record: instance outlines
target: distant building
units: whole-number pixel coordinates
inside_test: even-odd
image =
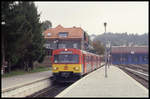
[[[148,46],[112,46],[111,49],[111,56],[112,64],[148,64],[148,57],[149,59],[148,54],[149,54],[148,50]]]
[[[47,30],[43,32],[43,35],[46,40],[46,42],[44,46],[46,47],[48,55],[50,55],[53,49],[68,48],[74,48],[84,50],[88,50],[89,46],[88,38],[85,32],[82,28],[78,27],[64,28],[63,26],[59,25],[55,28],[53,28],[47,29]]]

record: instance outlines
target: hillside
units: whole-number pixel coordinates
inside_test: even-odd
[[[130,44],[142,46],[148,45],[148,34],[146,33],[141,35],[135,34],[120,33],[112,33],[108,32],[110,33],[105,33],[100,35],[94,36],[94,37],[93,39],[93,35],[91,35],[93,40],[93,41],[98,40],[99,40],[103,43],[105,44],[105,42],[109,40],[110,41],[111,41],[112,46],[128,45]]]

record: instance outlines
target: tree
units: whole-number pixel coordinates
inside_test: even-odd
[[[50,21],[46,20],[47,21],[42,22],[42,27],[41,25],[42,32],[46,30],[47,30],[47,29],[52,27],[52,23]]]
[[[103,55],[105,50],[104,46],[103,46],[99,40],[97,40],[93,42],[93,47],[96,54]]]
[[[44,38],[42,37],[41,28],[41,24],[39,21],[40,16],[37,12],[37,8],[35,6],[33,2],[25,2],[19,1],[18,3],[14,2],[3,2],[2,5],[2,20],[5,21],[6,24],[2,27],[2,33],[6,35],[3,36],[5,40],[6,61],[7,60],[11,66],[12,67],[16,68],[20,67],[21,68],[25,68],[26,71],[29,67],[33,69],[33,62],[42,58],[45,52],[44,51],[43,43],[44,45]]]
[[[2,60],[1,61],[2,67],[3,69],[3,65],[6,59],[7,62],[8,61],[7,56],[7,54],[8,40],[9,37],[12,38],[8,35],[11,34],[10,31],[11,30],[10,26],[10,22],[12,15],[12,10],[14,7],[15,4],[16,6],[16,2],[11,1],[7,2],[3,2],[5,1],[1,2],[1,10],[2,8],[1,12],[2,10],[1,15],[1,23],[2,21],[1,25],[2,23],[1,37],[2,43],[1,41],[2,48],[1,46],[2,52],[1,51],[2,55]],[[9,65],[8,67],[10,67]]]
[[[27,36],[30,36],[28,41],[25,40],[26,44],[26,48],[24,49],[27,51],[25,51],[23,59],[22,59],[27,66],[26,66],[26,70],[29,66],[32,69],[34,69],[33,64],[33,62],[40,59],[45,54],[44,49],[44,45],[43,47],[44,42],[44,38],[42,36],[41,25],[42,25],[39,21],[40,16],[37,12],[37,8],[35,6],[33,2],[22,2],[21,4],[23,11],[23,12],[28,23],[29,23],[28,26],[31,26],[30,30],[28,32],[29,35]],[[28,10],[29,9],[31,10]]]

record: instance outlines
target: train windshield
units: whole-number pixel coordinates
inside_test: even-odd
[[[57,55],[54,55],[54,63],[79,63],[79,55],[71,54],[61,54]]]

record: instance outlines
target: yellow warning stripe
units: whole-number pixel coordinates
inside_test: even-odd
[[[75,73],[81,73],[82,71],[82,65],[80,64],[53,64],[52,67],[52,72],[56,72],[54,73],[58,72],[67,71],[71,71]],[[75,67],[79,68],[77,69],[79,70],[75,70]],[[56,68],[57,68],[57,69],[56,70]]]

